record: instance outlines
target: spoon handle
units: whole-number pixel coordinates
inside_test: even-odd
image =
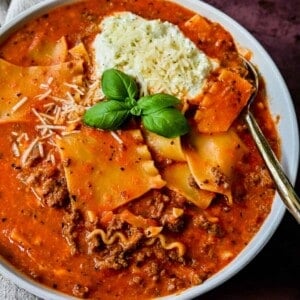
[[[245,120],[248,127],[256,144],[274,181],[280,196],[291,214],[292,214],[300,225],[300,200],[288,178],[285,174],[279,162],[266,139],[254,117],[252,113],[248,109],[248,111],[245,115]]]

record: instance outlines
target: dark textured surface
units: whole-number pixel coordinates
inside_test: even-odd
[[[293,300],[300,299],[300,227],[287,212],[285,217],[270,242],[250,264],[234,277],[216,289],[199,298],[203,300],[220,299],[234,299]],[[269,53],[279,68],[290,91],[296,109],[299,125],[300,117],[300,0],[207,0],[206,2],[218,8],[237,21],[251,32]],[[300,194],[300,178],[299,171],[295,190]]]

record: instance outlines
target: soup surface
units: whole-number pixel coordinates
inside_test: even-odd
[[[96,299],[145,299],[172,294],[200,284],[232,261],[254,236],[270,211],[274,194],[274,186],[244,123],[238,116],[253,91],[232,36],[220,25],[212,22],[174,3],[157,0],[90,0],[56,9],[28,23],[13,34],[0,46],[0,238],[0,251],[2,256],[33,279],[52,288],[77,297]],[[157,93],[167,93],[178,98],[180,102],[176,107],[185,117],[189,125],[189,132],[181,136],[167,138],[148,130],[140,117],[129,117],[119,129],[105,130],[88,126],[83,120],[85,113],[97,103],[107,101],[102,89],[100,64],[104,59],[104,45],[94,42],[99,38],[107,17],[130,13],[146,28],[150,28],[146,20],[157,20],[174,28],[175,36],[170,45],[175,45],[179,33],[193,45],[196,55],[202,55],[210,66],[202,79],[203,85],[196,94],[189,94],[183,82],[180,87],[170,81],[184,75],[180,68],[191,70],[193,56],[178,55],[178,62],[174,59],[167,69],[163,67],[158,71],[147,65],[150,56],[140,52],[142,63],[125,68],[128,61],[126,52],[131,46],[135,59],[142,39],[130,40],[130,32],[123,33],[129,48],[122,46],[121,52],[106,64],[130,75],[136,81],[140,97]],[[275,151],[279,152],[279,143],[274,123],[269,113],[263,80],[254,106],[254,114]],[[158,82],[141,80],[141,74],[159,75],[168,80],[158,87]],[[168,48],[161,49],[162,58],[153,65],[163,66]],[[157,35],[153,35],[149,41],[149,49]],[[176,47],[172,51],[172,57],[181,50]],[[123,54],[126,59],[118,64],[118,60]],[[118,41],[120,37],[111,44],[112,49]]]

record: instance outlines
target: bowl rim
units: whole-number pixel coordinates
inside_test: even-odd
[[[270,95],[270,109],[273,115],[280,115],[280,121],[278,125],[278,132],[281,139],[281,162],[291,182],[294,184],[296,180],[299,162],[299,132],[295,109],[289,92],[286,84],[280,72],[271,57],[256,38],[245,28],[232,18],[213,6],[200,0],[170,0],[213,21],[217,22],[230,32],[234,39],[237,45],[250,50],[253,54],[252,61],[259,66],[259,69],[265,79],[268,95]],[[277,192],[273,203],[271,211],[259,230],[246,247],[240,252],[236,258],[221,270],[199,286],[192,287],[176,295],[172,295],[160,298],[165,300],[178,299],[190,299],[201,295],[217,287],[234,276],[251,261],[255,258],[272,236],[278,227],[285,213],[285,207],[279,197]],[[19,271],[4,259],[0,255],[0,273],[7,278],[20,287],[37,296],[47,299],[61,300],[66,299],[77,299],[43,285],[33,280]],[[2,43],[14,32],[30,20],[35,18],[57,7],[66,5],[82,1],[83,0],[45,0],[32,6],[5,24],[0,29],[0,43]],[[288,145],[282,142],[286,137],[281,134],[288,129],[289,135]],[[277,102],[274,93],[285,103],[277,106]],[[284,106],[286,117],[280,114],[283,106]],[[291,154],[289,149],[294,149]]]

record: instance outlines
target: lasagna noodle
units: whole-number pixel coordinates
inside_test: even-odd
[[[106,245],[110,245],[114,243],[118,240],[122,247],[125,248],[128,243],[129,245],[130,241],[125,235],[125,234],[119,231],[115,232],[114,234],[109,237],[105,231],[101,229],[97,228],[90,233],[88,234],[87,239],[89,240],[93,238],[95,236],[101,236],[101,238],[104,244]]]
[[[230,130],[228,132],[216,134],[196,134],[195,132],[191,132],[188,138],[189,142],[189,145],[185,147],[185,152],[190,170],[200,188],[209,191],[222,194],[226,196],[229,203],[232,203],[231,185],[233,178],[234,170],[237,164],[242,158],[247,151],[246,147],[234,131]]]
[[[142,195],[151,189],[157,189],[162,188],[165,184],[154,165],[147,147],[143,142],[142,133],[138,130],[121,131],[118,140],[109,132],[83,127],[79,133],[69,135],[57,140],[63,162],[67,162],[64,167],[69,191],[72,197],[76,198],[76,203],[88,209],[101,211],[108,210],[112,210]]]
[[[189,19],[184,23],[183,28],[187,35],[190,36],[195,43],[201,43],[201,48],[205,50],[206,55],[212,58],[215,58],[222,61],[224,58],[224,50],[226,51],[234,46],[234,41],[229,33],[219,24],[211,21],[200,15],[196,14]],[[225,61],[228,64],[229,60]]]
[[[36,35],[32,42],[32,43],[28,51],[28,56],[32,61],[36,65],[41,65],[39,66],[48,65],[53,65],[62,63],[66,61],[68,49],[66,40],[64,36],[57,41],[46,41],[42,35]]]
[[[104,230],[100,229],[96,229],[94,230],[88,234],[87,239],[89,240],[96,236],[101,237],[102,242],[106,245],[111,245],[117,242],[118,241],[120,245],[124,248],[128,245],[129,245],[131,241],[129,237],[128,239],[123,232],[118,231],[109,236],[108,235]],[[162,234],[158,234],[157,236],[151,237],[147,240],[145,244],[149,246],[153,245],[156,241],[159,241],[162,248],[166,250],[169,250],[176,249],[178,253],[178,256],[181,257],[185,254],[186,249],[184,245],[180,242],[176,241],[168,242],[167,241],[166,237]]]
[[[125,209],[119,214],[119,218],[123,221],[126,222],[132,226],[137,228],[141,228],[144,230],[148,229],[150,227],[154,227],[158,224],[157,223],[154,219],[147,218],[149,219],[144,218],[140,215],[136,215],[130,212],[129,210]]]
[[[82,60],[89,65],[90,65],[91,61],[90,60],[89,55],[86,48],[82,42],[81,42],[69,50],[69,52],[72,56],[75,59]]]
[[[196,182],[195,182],[187,163],[174,163],[174,164],[166,166],[162,174],[163,178],[167,183],[167,187],[184,196],[185,198],[193,203],[200,208],[205,209],[209,206],[215,195],[215,193],[213,192],[200,189]]]
[[[176,242],[167,242],[166,237],[162,234],[158,234],[158,235],[149,239],[150,240],[146,242],[146,245],[153,245],[157,240],[159,241],[162,248],[166,250],[178,249],[177,250],[179,258],[180,257],[182,257],[185,253],[186,249],[184,245],[180,242],[174,241]]]
[[[23,67],[12,64],[0,58],[0,84],[1,88],[0,95],[1,99],[0,106],[0,123],[11,121],[22,121],[26,120],[28,115],[31,111],[31,109],[38,99],[44,99],[43,95],[51,91],[51,95],[58,97],[64,97],[71,88],[60,83],[65,82],[72,83],[78,85],[82,85],[82,80],[83,68],[82,61],[76,60],[51,66],[41,66]],[[46,92],[41,86],[48,82],[49,78],[53,79]],[[19,103],[25,99],[28,100],[23,103]],[[21,104],[16,110],[17,104]]]
[[[238,74],[227,69],[221,69],[220,73],[216,81],[208,83],[208,87],[201,100],[197,111],[195,115],[195,119],[199,132],[206,133],[211,133],[224,132],[228,130],[233,122],[238,116],[249,99],[253,90],[252,85]]]
[[[181,140],[180,137],[170,138],[166,138],[146,130],[144,130],[144,134],[146,142],[151,151],[152,151],[157,155],[160,157],[177,161],[186,161],[182,148],[181,144]]]

